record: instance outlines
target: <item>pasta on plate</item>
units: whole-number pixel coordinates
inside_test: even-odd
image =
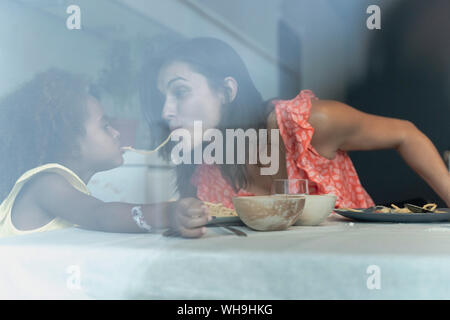
[[[374,210],[370,212],[377,213],[415,213],[408,208],[407,207],[401,208],[393,204],[391,204],[391,208],[383,206],[377,206],[373,207]],[[443,211],[435,210],[438,206],[434,203],[430,203],[421,207],[421,209],[432,211],[432,213],[444,213]],[[346,211],[357,212],[365,212],[366,209],[341,208],[340,210]]]

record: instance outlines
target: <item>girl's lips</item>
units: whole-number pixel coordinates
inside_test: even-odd
[[[130,148],[132,147],[128,146],[120,146],[119,148],[121,153],[123,154],[124,153]]]

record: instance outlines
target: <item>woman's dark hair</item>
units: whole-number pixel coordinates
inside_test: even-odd
[[[186,63],[195,71],[206,77],[211,88],[215,90],[224,90],[224,78],[233,77],[238,85],[237,95],[222,111],[221,121],[217,129],[221,130],[225,138],[225,129],[235,129],[240,128],[244,130],[251,128],[258,129],[266,126],[267,113],[265,104],[260,93],[256,88],[242,59],[231,46],[220,40],[212,38],[195,38],[173,45],[160,56],[150,60],[144,69],[141,81],[141,99],[143,111],[150,126],[151,133],[152,147],[159,145],[170,133],[168,126],[161,117],[165,97],[157,90],[157,76],[162,67],[176,61]],[[232,165],[224,164],[219,165],[222,175],[232,186],[236,190],[246,187],[248,183],[246,167],[238,164]],[[192,186],[189,182],[196,165],[181,164],[177,168],[177,188],[182,196],[194,195]],[[168,161],[173,144],[168,144],[160,153]]]
[[[38,74],[31,80],[0,100],[0,152],[1,156],[0,165],[0,199],[5,198],[18,178],[27,171],[35,167],[48,163],[56,163],[62,161],[69,153],[77,152],[78,144],[76,139],[84,134],[84,124],[86,117],[86,101],[88,94],[88,88],[87,81],[83,78],[58,69],[51,69],[45,72]]]

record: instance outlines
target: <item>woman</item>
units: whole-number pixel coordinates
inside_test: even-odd
[[[273,179],[298,178],[310,180],[310,194],[323,194],[332,193],[337,196],[337,207],[369,207],[375,204],[362,186],[347,152],[357,150],[395,149],[411,168],[426,181],[445,202],[450,207],[450,176],[439,154],[431,141],[409,121],[383,117],[364,113],[344,104],[335,101],[319,100],[310,90],[303,90],[292,100],[272,100],[265,103],[255,87],[241,58],[230,46],[220,40],[209,38],[196,38],[182,43],[168,50],[163,58],[151,62],[144,73],[142,96],[144,108],[151,127],[154,146],[158,144],[174,130],[180,128],[193,132],[194,121],[202,121],[203,130],[215,128],[223,132],[227,129],[279,129],[281,138],[278,146],[280,165],[278,172],[270,176],[260,175],[260,164],[177,165],[177,185],[182,198],[189,198],[190,204],[198,206],[201,201],[220,202],[228,207],[232,207],[231,197],[238,195],[258,195],[269,194]],[[170,144],[162,151],[167,160],[174,144]],[[190,232],[195,232],[196,226],[190,223]]]

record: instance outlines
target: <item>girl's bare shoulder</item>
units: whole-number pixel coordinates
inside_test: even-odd
[[[14,226],[20,230],[32,230],[40,227],[51,221],[54,217],[40,207],[36,199],[41,196],[43,192],[51,192],[51,189],[55,187],[51,181],[60,180],[58,179],[63,177],[57,177],[57,174],[53,173],[39,173],[28,181],[22,188],[15,200],[15,202],[11,212],[11,218]]]

